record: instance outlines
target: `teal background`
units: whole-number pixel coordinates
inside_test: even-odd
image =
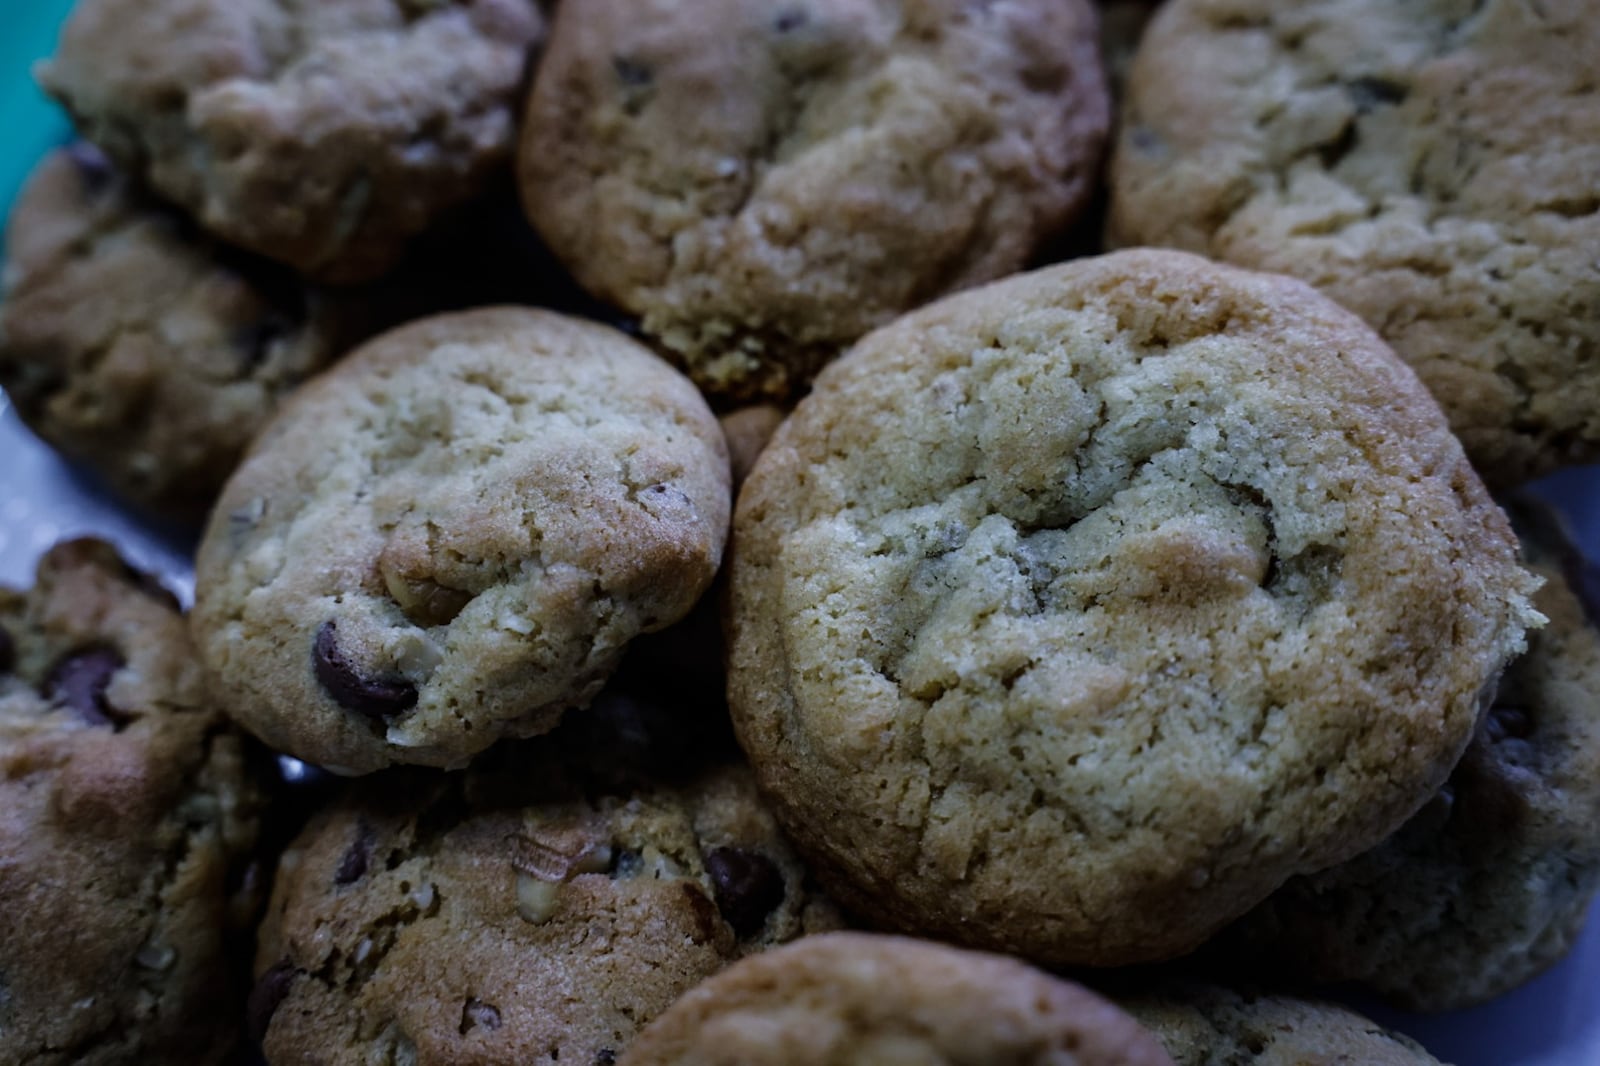
[[[37,87],[30,76],[33,64],[53,51],[57,28],[71,6],[71,0],[0,0],[5,9],[0,16],[0,207],[7,215],[12,201],[34,163],[44,151],[65,138],[70,127],[64,115]]]

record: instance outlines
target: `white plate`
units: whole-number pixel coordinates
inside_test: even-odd
[[[1562,964],[1520,989],[1478,1009],[1428,1017],[1401,1014],[1366,1001],[1358,1006],[1382,1022],[1418,1038],[1438,1057],[1457,1066],[1600,1066],[1600,910],[1598,906],[1578,947]],[[114,541],[133,562],[160,574],[187,605],[192,599],[193,578],[187,546],[162,537],[111,503],[33,437],[0,395],[0,584],[28,585],[36,558],[58,538],[90,532]],[[1591,553],[1600,555],[1600,469],[1565,473],[1538,486],[1543,494],[1564,509]]]

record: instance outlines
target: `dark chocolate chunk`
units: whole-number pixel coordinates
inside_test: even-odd
[[[711,878],[718,908],[740,938],[757,934],[764,928],[768,915],[784,902],[786,888],[781,871],[770,859],[759,853],[740,848],[716,848],[706,856],[706,869]]]
[[[364,824],[359,824],[356,836],[341,858],[335,874],[335,883],[342,886],[351,884],[361,879],[367,873],[373,842],[373,834],[370,828]]]
[[[332,699],[343,708],[373,717],[387,717],[399,714],[415,706],[418,696],[415,686],[403,678],[371,678],[363,676],[343,655],[338,645],[336,623],[330,619],[317,630],[312,651],[312,662],[315,678]]]
[[[8,631],[4,626],[0,626],[0,673],[9,673],[15,665],[15,647],[13,639]]]
[[[63,704],[75,711],[89,724],[108,726],[127,721],[129,717],[107,703],[106,691],[113,676],[125,663],[123,656],[114,649],[104,646],[94,646],[69,653],[58,660],[49,672],[42,686],[42,692],[46,699]]]
[[[1485,734],[1491,742],[1499,742],[1508,738],[1523,739],[1529,736],[1534,728],[1531,716],[1521,708],[1501,705],[1492,708],[1484,721]]]
[[[246,1007],[247,1033],[252,1040],[258,1042],[264,1038],[273,1016],[287,995],[297,971],[289,959],[282,959],[266,971],[255,984],[248,997]]]
[[[498,1030],[502,1024],[501,1016],[497,1007],[474,998],[468,998],[464,1004],[459,1030],[463,1036],[473,1029],[480,1027],[489,1030]]]

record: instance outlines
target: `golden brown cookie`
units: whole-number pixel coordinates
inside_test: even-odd
[[[1109,114],[1093,9],[1086,0],[1027,0],[977,5],[958,0],[588,0],[560,9],[534,86],[521,142],[519,170],[525,206],[543,236],[586,288],[638,318],[644,335],[681,361],[702,389],[739,398],[791,393],[852,340],[914,305],[1019,269],[1039,243],[1067,224],[1092,191]]]
[[[1538,620],[1513,536],[1417,378],[1358,320],[1298,281],[1221,266],[1180,252],[1141,251],[1077,261],[946,299],[867,337],[825,373],[761,456],[738,501],[731,564],[729,697],[740,738],[792,836],[845,904],[882,924],[1053,962],[1113,965],[1186,952],[1295,874],[1320,869],[1379,843],[1438,789],[1470,738],[1483,692]]]
[[[63,28],[57,54],[39,69],[41,82],[70,110],[83,132],[128,170],[229,242],[333,282],[369,280],[399,261],[407,242],[483,190],[509,163],[519,101],[530,56],[544,36],[544,19],[536,0],[341,0],[288,4],[275,0],[79,0]]]
[[[689,991],[643,1032],[620,1061],[622,1066],[859,1066],[886,1063],[914,1063],[929,1066],[1173,1066],[1154,1038],[1116,1007],[1080,987],[1049,976],[1015,960],[902,937],[840,932],[811,937],[738,963]]]
[[[342,773],[365,773],[395,762],[458,766],[499,738],[546,733],[565,710],[592,699],[632,638],[683,617],[709,585],[720,561],[730,505],[725,441],[714,417],[687,379],[649,351],[608,327],[541,311],[500,307],[424,319],[374,340],[301,390],[268,427],[222,494],[198,553],[194,631],[220,698],[240,722],[281,750]]]
[[[0,1031],[0,1061],[42,1066],[221,1063],[234,1042],[242,997],[228,948],[255,917],[250,885],[243,876],[255,845],[262,802],[259,777],[240,736],[207,699],[202,675],[175,599],[151,579],[128,568],[108,544],[79,539],[56,545],[40,561],[36,587],[26,592],[0,588]]]
[[[1171,246],[1301,278],[1366,319],[1413,368],[1441,403],[1474,463],[1491,484],[1513,484],[1563,464],[1600,459],[1600,20],[1588,0],[1318,0],[1289,4],[1266,0],[1171,0],[1152,23],[1133,67],[1113,169],[1112,242]]]

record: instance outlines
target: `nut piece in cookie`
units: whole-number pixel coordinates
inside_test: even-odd
[[[506,308],[437,316],[381,336],[305,387],[268,427],[222,494],[199,552],[193,630],[220,697],[239,721],[281,751],[340,772],[362,774],[396,762],[457,766],[499,738],[546,733],[566,709],[589,703],[634,636],[666,626],[686,614],[710,583],[720,561],[730,506],[726,445],[717,422],[686,377],[614,329],[550,313]]]
[[[134,189],[96,148],[83,142],[51,154],[35,171],[11,214],[0,316],[0,383],[28,425],[60,452],[100,473],[117,492],[161,515],[198,526],[223,482],[282,397],[333,360],[358,333],[357,297],[336,297],[299,279],[287,268],[232,250],[204,236],[176,212]]]
[[[838,914],[815,890],[759,798],[748,768],[659,755],[619,769],[614,748],[576,716],[553,735],[495,750],[463,773],[440,775],[408,770],[356,782],[348,795],[314,820],[283,861],[260,942],[252,1025],[271,1062],[341,1066],[393,1060],[469,1064],[550,1061],[590,1064],[615,1062],[639,1030],[693,985],[737,959],[804,935],[839,927]],[[611,727],[668,732],[682,723],[613,713]],[[656,772],[663,768],[682,778],[670,785]]]
[[[1354,860],[1289,882],[1230,931],[1219,944],[1218,959],[1264,957],[1302,977],[1328,982],[1358,982],[1409,1009],[1452,1010],[1482,1002],[1510,990],[1558,961],[1575,942],[1600,883],[1600,617],[1590,565],[1579,553],[1552,513],[1532,499],[1520,499],[1507,507],[1529,564],[1546,582],[1533,599],[1550,624],[1528,636],[1528,650],[1509,665],[1468,749],[1443,789],[1390,839]]]
[[[528,61],[544,34],[544,19],[536,0],[466,0],[446,4],[412,0],[334,0],[289,4],[274,0],[79,0],[63,28],[57,54],[39,70],[43,86],[70,110],[79,128],[124,167],[227,241],[327,281],[350,282],[374,279],[399,261],[408,241],[484,190],[508,166]]]
[[[1438,1060],[1409,1038],[1382,1028],[1348,1008],[1331,1003],[1272,995],[1261,995],[1192,983],[1179,983],[1115,1001],[1157,1037],[1178,1066],[1213,1066],[1220,1063],[1248,1062],[1258,1066],[1305,1066],[1312,1063],[1358,1063],[1364,1066],[1439,1066]]]
[[[739,496],[730,573],[730,703],[739,737],[787,829],[842,903],[887,926],[1062,964],[1117,965],[1183,954],[1295,875],[1340,862],[1380,842],[1438,790],[1472,735],[1482,691],[1541,619],[1527,599],[1538,582],[1517,564],[1515,539],[1416,376],[1360,321],[1297,281],[1146,250],[1078,261],[947,298],[867,337],[824,373],[767,447]]]
[[[643,334],[682,363],[701,389],[724,396],[781,398],[805,385],[820,367],[863,333],[932,298],[1013,272],[1076,215],[1093,191],[1110,112],[1089,0],[1017,0],[1001,4],[940,0],[589,0],[560,8],[531,95],[519,151],[519,179],[527,211],[546,241],[587,289],[639,319]]]
[[[1084,989],[1011,959],[900,937],[841,932],[816,936],[743,960],[692,989],[643,1032],[620,1061],[621,1066],[829,1066],[836,1063],[978,1063],[1013,1066],[1173,1066],[1153,1036],[1116,1007]]]
[[[238,920],[253,919],[247,870],[257,836],[262,784],[240,736],[207,700],[202,675],[176,602],[145,576],[131,571],[107,543],[82,540],[60,543],[44,556],[32,591],[0,590],[0,882],[0,1060],[6,1062],[220,1064],[236,1039],[237,988],[228,949]]]
[[[1372,325],[1433,391],[1478,470],[1491,485],[1510,486],[1560,465],[1600,460],[1600,22],[1589,0],[1445,2],[1441,0],[1170,0],[1152,21],[1133,64],[1112,172],[1112,243],[1172,246],[1304,279]]]

